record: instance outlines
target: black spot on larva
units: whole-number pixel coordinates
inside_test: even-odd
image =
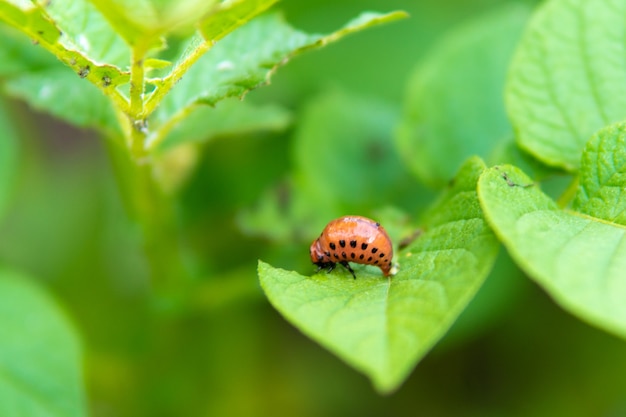
[[[350,255],[352,259],[355,259],[355,253],[351,253]]]
[[[342,248],[345,247],[345,240],[339,240],[339,243]]]
[[[364,256],[362,253],[359,257],[360,260],[361,258],[361,261],[364,257]]]
[[[339,255],[336,253],[333,254],[335,258],[339,259]]]
[[[380,223],[376,222],[375,225],[377,228],[380,226]]]
[[[332,250],[335,250],[336,248],[336,246],[334,242],[331,242],[329,245]]]
[[[325,255],[329,257],[331,256],[331,253],[328,251],[327,252],[326,250]]]
[[[342,252],[342,257],[345,259],[347,259],[347,256],[345,252]]]
[[[378,264],[379,262],[377,259],[374,263],[374,264]]]
[[[356,248],[357,244],[357,241],[356,240],[352,240],[350,241],[350,245],[352,248]]]
[[[378,248],[372,248],[371,252],[374,254],[378,251]]]
[[[318,261],[322,261],[323,260],[323,256],[322,255],[318,255],[317,257]]]
[[[380,253],[379,257],[382,258],[386,255],[384,253]]]
[[[369,263],[372,259],[372,258],[371,255],[367,260]]]
[[[362,243],[361,245],[361,249],[364,250],[366,250],[368,246],[368,244],[366,243]]]

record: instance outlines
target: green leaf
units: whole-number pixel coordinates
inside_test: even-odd
[[[279,131],[285,129],[291,121],[291,114],[284,108],[274,105],[254,105],[248,100],[243,101],[232,99],[218,103],[215,107],[201,106],[195,106],[190,116],[188,116],[169,133],[160,146],[158,150],[165,150],[184,143],[205,142],[218,136],[238,135],[258,131]]]
[[[58,306],[46,293],[23,277],[0,268],[0,415],[7,416],[52,417],[81,417],[87,415],[81,368],[81,350],[76,333],[68,320]]]
[[[220,3],[217,9],[200,22],[200,30],[205,40],[212,42],[216,42],[272,6],[278,0],[236,0],[227,2]]]
[[[18,156],[18,140],[17,133],[9,117],[9,114],[3,101],[0,101],[0,132],[2,132],[0,139],[0,217],[2,216],[11,196],[11,192],[14,188],[16,179],[16,171],[18,164],[17,158]]]
[[[562,210],[518,169],[508,164],[487,170],[481,177],[478,186],[478,194],[487,219],[517,264],[538,283],[564,308],[587,322],[626,338],[626,305],[623,301],[626,294],[626,282],[623,278],[626,265],[625,227],[572,211]]]
[[[582,213],[615,223],[626,226],[626,197],[625,193],[626,185],[626,123],[619,123],[601,130],[593,136],[586,146],[583,155],[580,174],[580,186],[574,201],[573,207]]]
[[[218,0],[187,0],[183,1],[175,0],[90,0],[106,18],[120,35],[124,38],[129,45],[135,45],[141,42],[147,42],[151,47],[158,48],[164,45],[159,38],[171,32],[178,31],[188,31],[190,27],[198,21],[215,6]]]
[[[504,101],[502,97],[508,65],[529,15],[529,10],[519,5],[509,5],[486,15],[476,18],[456,29],[436,44],[416,69],[410,82],[404,116],[397,135],[398,146],[406,162],[422,181],[432,186],[441,187],[451,178],[465,160],[472,155],[489,156],[496,145],[512,136],[512,130],[505,111]]]
[[[579,167],[581,153],[585,144],[592,134],[604,126],[624,119],[626,114],[626,73],[621,58],[623,54],[626,6],[626,0],[553,0],[544,3],[534,15],[513,60],[506,90],[507,108],[521,146],[546,163],[575,171]]]
[[[4,87],[7,93],[25,100],[33,107],[47,112],[78,126],[98,128],[102,131],[109,131],[117,126],[115,115],[110,101],[96,88],[85,80],[80,80],[69,68],[58,66],[16,77],[7,81]]]
[[[157,109],[155,117],[158,125],[170,119],[177,113],[186,111],[187,107],[200,103],[212,105],[228,97],[242,97],[251,90],[266,84],[276,69],[304,51],[321,47],[351,33],[359,31],[371,26],[405,17],[401,11],[387,14],[366,13],[330,35],[311,35],[295,30],[285,22],[281,15],[275,13],[259,16],[226,37],[215,45],[194,64],[171,92],[165,96]],[[202,47],[204,41],[194,37],[179,60],[180,66],[195,49]]]
[[[498,247],[497,241],[478,212],[463,210],[459,212],[458,207],[477,207],[476,180],[485,165],[473,159],[463,169],[463,176],[444,199],[450,204],[440,204],[440,210],[446,212],[430,223],[427,231],[396,256],[395,260],[399,265],[399,271],[393,278],[383,278],[378,270],[355,265],[357,280],[341,269],[305,276],[293,271],[286,271],[259,261],[259,275],[261,284],[271,303],[294,325],[357,369],[367,374],[380,392],[392,392],[405,380],[415,365],[445,333],[475,294],[493,265]]]
[[[46,43],[51,44],[57,43],[61,35],[61,33],[52,20],[37,6],[30,2],[18,1],[0,0],[0,19],[32,36],[33,38]]]
[[[81,78],[85,78],[111,94],[115,92],[114,87],[128,82],[129,77],[128,73],[113,65],[106,63],[100,63],[100,59],[108,58],[117,61],[122,60],[125,49],[120,46],[115,34],[99,19],[99,15],[93,10],[81,6],[82,2],[68,2],[74,6],[66,5],[57,13],[62,23],[67,23],[70,30],[69,35],[64,33],[41,6],[30,4],[20,5],[24,8],[17,7],[4,0],[0,0],[0,20],[4,20],[30,37],[34,41],[51,52],[63,62],[74,70]],[[65,9],[69,9],[69,14],[65,14]],[[87,35],[94,37],[88,39]],[[80,15],[80,19],[74,18]]]
[[[61,66],[62,64],[49,52],[38,46],[33,44],[30,40],[17,30],[0,23],[0,36],[2,39],[2,46],[0,49],[0,77],[4,78],[23,74],[23,73],[51,66]]]
[[[130,60],[130,50],[124,41],[105,19],[99,11],[87,0],[39,0],[38,2],[62,33],[59,41],[66,49],[80,52],[84,56],[94,63],[103,63],[113,65],[119,69],[128,67]]]

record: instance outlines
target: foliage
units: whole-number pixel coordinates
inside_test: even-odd
[[[0,105],[0,364],[0,414],[29,416],[282,415],[413,415],[416,408],[429,415],[621,415],[626,408],[624,345],[626,330],[624,247],[626,168],[622,50],[626,0],[550,0],[543,2],[508,0],[391,2],[389,13],[361,12],[377,2],[285,1],[274,11],[276,0],[198,1],[0,0],[0,87],[6,98]],[[383,223],[393,240],[397,273],[387,279],[374,267],[353,264],[358,279],[341,269],[315,272],[306,249],[328,221],[345,214],[362,214]]]

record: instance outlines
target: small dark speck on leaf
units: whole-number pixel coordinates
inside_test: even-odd
[[[90,66],[88,65],[79,70],[78,74],[80,78],[85,78],[89,75],[90,71]]]

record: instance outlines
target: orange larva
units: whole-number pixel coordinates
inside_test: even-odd
[[[320,237],[313,242],[310,248],[311,261],[321,269],[326,267],[330,273],[338,263],[347,268],[356,279],[354,272],[348,262],[378,266],[385,276],[389,276],[392,265],[393,250],[391,241],[385,230],[378,222],[361,216],[344,216],[330,222],[321,233]]]

